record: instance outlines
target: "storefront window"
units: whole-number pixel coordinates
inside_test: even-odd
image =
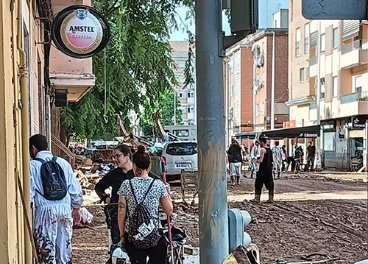
[[[335,149],[335,132],[324,132],[324,136],[323,140],[324,144],[323,142],[324,151],[334,151]]]
[[[351,138],[350,141],[350,157],[353,158],[361,159],[363,155],[363,138]]]

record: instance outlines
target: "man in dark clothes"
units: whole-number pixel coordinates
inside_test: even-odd
[[[95,187],[95,191],[102,201],[103,201],[109,205],[105,208],[106,220],[109,230],[110,228],[111,234],[112,244],[118,244],[120,241],[120,235],[117,218],[118,214],[118,204],[119,196],[117,192],[125,180],[135,177],[132,167],[132,163],[131,159],[132,153],[130,148],[124,145],[119,145],[114,149],[113,158],[117,166],[117,169],[112,170],[108,173],[97,183]],[[149,171],[149,177],[156,179],[162,179],[154,174]],[[104,191],[109,188],[112,187],[111,196],[110,196]],[[111,258],[106,262],[111,264]]]
[[[239,186],[240,182],[241,169],[242,155],[242,149],[240,145],[237,140],[233,137],[232,142],[232,143],[227,152],[228,156],[229,166],[230,172],[231,184],[234,185],[234,177],[236,177],[236,181]]]
[[[269,198],[267,202],[269,203],[273,203],[274,199],[274,183],[272,175],[272,168],[273,156],[272,152],[270,148],[266,147],[266,142],[267,142],[265,138],[261,138],[260,141],[261,152],[260,157],[257,162],[260,164],[259,170],[257,173],[255,183],[255,198],[251,201],[259,203],[263,185],[268,189],[269,193]]]
[[[305,171],[308,171],[310,167],[311,172],[312,171],[313,171],[315,157],[316,149],[311,140],[309,143],[309,146],[307,148],[307,164],[305,168]]]

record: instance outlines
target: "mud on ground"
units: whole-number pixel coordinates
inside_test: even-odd
[[[272,204],[243,202],[243,197],[247,198],[253,196],[254,179],[242,178],[240,186],[228,186],[229,207],[248,210],[252,217],[252,221],[246,231],[250,234],[253,243],[257,244],[260,249],[261,262],[273,263],[278,259],[283,259],[289,262],[297,262],[306,261],[307,255],[318,254],[309,258],[316,260],[328,258],[334,259],[333,263],[351,263],[368,258],[367,253],[367,183],[355,182],[346,182],[335,180],[328,180],[322,177],[311,177],[307,175],[285,175],[282,179],[275,181],[275,196],[276,202]],[[90,206],[86,208],[94,215],[95,227],[75,230],[73,241],[73,264],[95,263],[105,263],[108,257],[107,252],[108,237],[103,210],[103,206]],[[171,188],[177,193],[173,195],[176,200],[174,207],[173,224],[186,230],[188,237],[187,244],[198,246],[198,207],[184,204],[180,201],[180,187],[176,186]],[[360,194],[352,199],[341,199],[340,192],[349,195],[350,192]],[[325,199],[309,200],[308,197],[316,194],[324,194]],[[277,201],[278,196],[288,198],[283,201]],[[267,193],[263,192],[262,197],[267,199]],[[304,198],[299,198],[302,192]]]

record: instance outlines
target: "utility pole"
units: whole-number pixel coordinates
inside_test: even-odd
[[[175,88],[174,90],[174,95],[173,93],[174,99],[174,118],[173,116],[174,120],[174,125],[176,125],[176,106],[177,96]]]
[[[198,107],[197,116],[198,160],[199,205],[199,228],[200,264],[221,264],[227,256],[229,252],[228,227],[227,194],[225,156],[225,124],[223,80],[223,60],[219,57],[220,43],[222,36],[221,7],[221,0],[196,0],[195,7],[196,33],[196,53],[197,103]]]
[[[275,129],[274,128],[275,118],[275,78],[275,31],[272,31],[272,71],[272,76],[271,95],[271,130]]]

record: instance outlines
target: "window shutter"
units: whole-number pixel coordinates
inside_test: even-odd
[[[355,37],[359,35],[359,24],[360,24],[359,20],[343,20],[343,35],[342,37],[343,41]]]

